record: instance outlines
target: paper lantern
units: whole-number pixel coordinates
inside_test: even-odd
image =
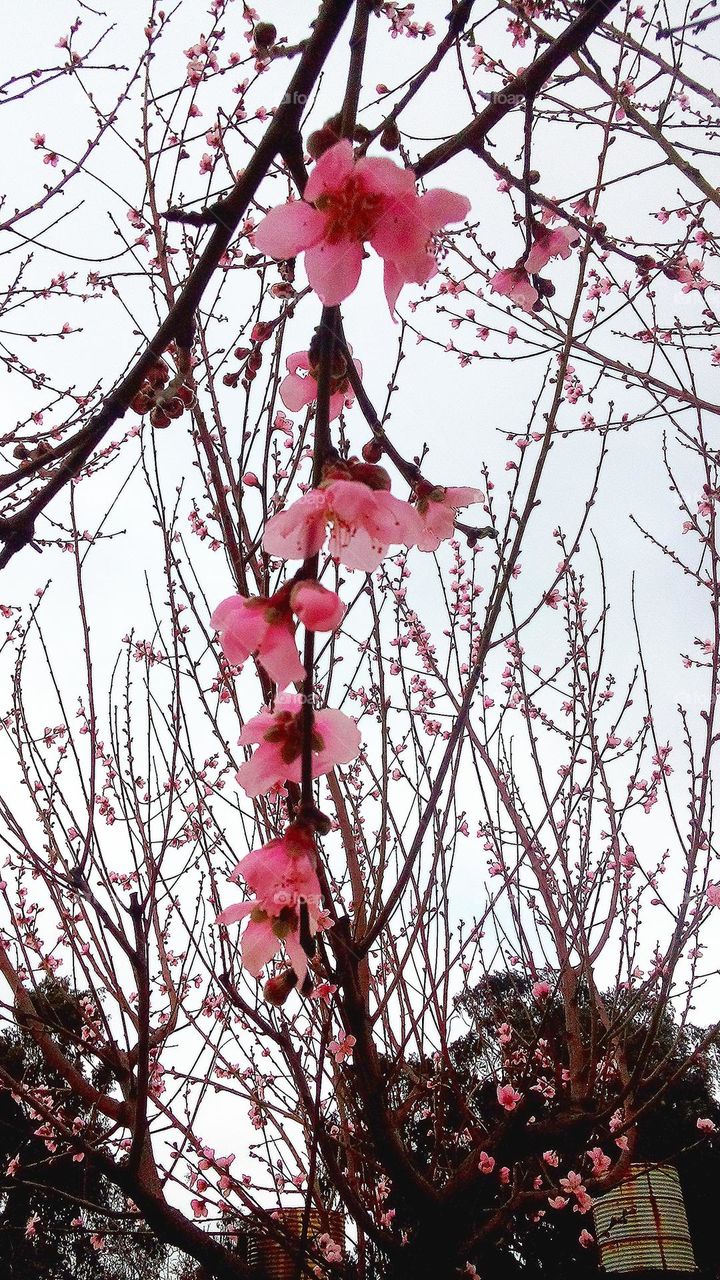
[[[292,1280],[297,1274],[297,1255],[260,1229],[253,1227],[249,1233],[248,1252],[248,1261],[251,1267],[256,1267],[272,1280]],[[315,1210],[309,1212],[307,1239],[309,1249],[325,1231],[344,1251],[345,1237],[344,1215],[338,1211],[329,1211],[321,1214]],[[305,1210],[301,1207],[277,1210],[276,1220],[289,1236],[301,1239]],[[305,1263],[300,1274],[304,1277],[324,1277],[327,1273],[318,1262],[310,1260]],[[312,1251],[321,1256],[322,1251],[316,1248]]]
[[[602,1268],[608,1273],[663,1272],[693,1273],[697,1270],[678,1173],[673,1167],[632,1164],[626,1178],[613,1189],[597,1198],[592,1208]]]

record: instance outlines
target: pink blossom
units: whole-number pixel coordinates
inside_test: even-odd
[[[611,1159],[599,1147],[595,1147],[588,1150],[587,1154],[592,1164],[592,1172],[594,1176],[598,1177],[603,1175],[611,1166]]]
[[[717,1126],[710,1118],[702,1117],[697,1119],[696,1126],[699,1132],[710,1135],[717,1132]]]
[[[533,997],[539,1001],[547,999],[550,994],[551,989],[548,983],[544,981],[538,981],[533,984],[532,991]]]
[[[249,901],[235,904],[219,914],[215,922],[226,926],[250,916],[242,938],[241,948],[243,964],[254,977],[259,977],[264,965],[273,959],[283,943],[299,982],[303,982],[307,969],[307,958],[300,939],[300,905],[305,905],[309,932],[313,937],[324,925],[320,887],[315,868],[316,854],[314,839],[308,829],[300,824],[292,824],[283,836],[246,855],[233,870],[231,878],[243,877],[256,896]]]
[[[716,907],[720,907],[720,883],[715,884],[709,884],[707,888],[707,899],[711,906]]]
[[[495,1159],[484,1151],[481,1151],[479,1157],[478,1169],[483,1174],[488,1175],[492,1173],[495,1167]]]
[[[556,1210],[562,1210],[568,1205],[569,1201],[566,1197],[558,1196],[548,1198],[548,1203],[550,1207]]]
[[[191,1200],[191,1207],[195,1218],[206,1218],[208,1215],[208,1211],[206,1203],[202,1200],[195,1198]]]
[[[453,537],[456,517],[459,509],[472,504],[485,502],[485,494],[478,489],[467,487],[455,487],[431,486],[423,482],[416,487],[416,509],[423,522],[423,532],[417,542],[419,550],[429,552],[437,550],[441,542]]]
[[[525,261],[525,269],[528,275],[537,274],[547,263],[551,258],[556,257],[567,259],[570,255],[571,247],[578,243],[580,239],[579,232],[573,227],[567,224],[554,230],[537,222],[533,228],[534,244]]]
[[[317,161],[300,200],[294,200],[270,211],[255,230],[255,243],[260,251],[281,260],[305,252],[305,267],[310,284],[325,305],[337,305],[355,290],[360,277],[366,240],[385,262],[385,296],[392,313],[400,290],[406,282],[425,283],[438,270],[431,238],[449,222],[462,221],[471,208],[466,198],[440,188],[418,196],[412,171],[401,168],[388,158],[354,158],[352,144],[345,139],[327,150]]]
[[[304,677],[305,671],[296,648],[294,612],[308,630],[331,631],[338,626],[346,610],[336,593],[311,580],[303,580],[291,586],[286,586],[269,598],[248,598],[238,595],[227,598],[215,609],[211,621],[218,631],[225,656],[233,665],[242,665],[254,652],[270,677],[281,688]]]
[[[270,555],[291,559],[307,559],[320,551],[325,541],[326,529],[330,529],[329,552],[334,559],[348,568],[373,572],[392,544],[414,545],[422,538],[423,527],[419,516],[410,504],[397,499],[387,490],[390,486],[372,487],[364,480],[371,472],[373,481],[377,472],[386,477],[382,468],[367,465],[350,468],[337,466],[326,470],[327,477],[319,488],[311,490],[285,510],[273,515],[266,525],[263,546]],[[364,478],[333,478],[340,474]]]
[[[342,1029],[337,1033],[337,1038],[331,1041],[328,1046],[329,1050],[334,1056],[336,1063],[351,1059],[356,1040],[355,1036],[346,1034]]]
[[[560,1184],[564,1190],[569,1194],[576,1194],[585,1190],[582,1177],[580,1174],[574,1171],[569,1171],[566,1177],[560,1178]]]
[[[589,1248],[595,1243],[595,1239],[591,1233],[584,1228],[580,1233],[578,1238],[580,1245],[584,1248]]]
[[[298,695],[284,693],[276,699],[274,711],[266,707],[243,727],[239,741],[241,745],[260,744],[250,760],[238,768],[236,779],[250,797],[259,795],[286,781],[301,782],[303,699]],[[361,737],[355,721],[338,710],[325,709],[314,712],[312,736],[312,776],[316,777],[328,772],[338,764],[349,763],[358,754]]]
[[[533,311],[540,296],[532,283],[524,267],[520,265],[515,267],[498,271],[490,282],[492,291],[507,297],[529,314]]]
[[[298,412],[317,399],[318,388],[317,381],[318,365],[313,360],[311,351],[299,351],[287,357],[286,364],[288,374],[279,386],[279,393],[285,407],[292,412]],[[355,398],[347,374],[347,370],[343,361],[338,373],[331,378],[330,389],[330,420],[337,418],[345,406],[350,406]],[[358,377],[362,377],[362,366],[358,360],[353,361]],[[306,376],[301,375],[300,370],[305,370]]]
[[[290,592],[290,601],[292,609],[298,619],[307,629],[318,632],[329,632],[338,629],[346,611],[346,607],[336,592],[330,590],[313,580],[302,580],[293,585]]]
[[[557,1152],[553,1150],[548,1150],[542,1153],[542,1160],[549,1166],[553,1167],[557,1167],[559,1163],[559,1158]]]
[[[515,1090],[512,1085],[508,1084],[498,1085],[496,1091],[498,1103],[506,1110],[511,1111],[515,1110],[518,1104],[522,1099],[522,1094]]]

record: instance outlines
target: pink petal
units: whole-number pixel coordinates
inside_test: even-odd
[[[413,171],[399,166],[392,160],[382,157],[366,158],[359,161],[355,168],[356,175],[363,180],[368,190],[394,197],[402,197],[416,192],[416,183]]]
[[[448,487],[445,492],[447,502],[456,510],[477,503],[485,503],[485,494],[478,489],[469,487]]]
[[[325,306],[334,306],[345,300],[356,288],[361,274],[363,255],[362,243],[358,240],[344,239],[330,245],[327,241],[316,242],[305,255],[305,268],[309,283]]]
[[[326,709],[315,713],[315,728],[323,741],[322,751],[313,759],[313,777],[329,771],[334,765],[348,763],[357,757],[361,743],[361,732],[354,720],[338,710]]]
[[[264,734],[275,725],[275,716],[269,709],[263,708],[257,715],[246,722],[242,728],[239,740],[239,745],[247,745],[262,741]]]
[[[294,586],[291,593],[291,604],[293,611],[304,626],[310,630],[324,632],[334,631],[340,624],[346,611],[346,607],[336,592],[329,590],[320,584],[311,580],[302,580]]]
[[[293,629],[286,625],[269,626],[265,641],[259,653],[259,660],[269,676],[282,689],[291,683],[304,679],[305,669],[299,657]]]
[[[271,743],[262,742],[250,759],[240,766],[236,774],[236,780],[250,798],[254,798],[271,790],[273,786],[291,776],[289,766],[285,765],[276,746]]]
[[[318,243],[325,231],[326,219],[324,215],[302,200],[295,200],[271,210],[254,230],[253,237],[254,243],[260,252],[279,259],[291,258]]]
[[[317,398],[317,380],[309,376],[304,378],[295,373],[289,373],[280,385],[279,390],[280,398],[287,409],[291,412],[298,412]]]
[[[234,923],[246,917],[252,911],[254,904],[251,902],[243,902],[234,904],[218,914],[215,921],[216,924],[227,925]]]
[[[410,195],[400,198],[389,200],[370,237],[370,245],[383,259],[393,261],[405,279],[409,279],[404,270],[405,263],[412,265],[414,274],[418,259],[426,257],[429,232],[421,213],[420,201],[414,191]]]
[[[324,543],[327,520],[327,504],[324,492],[320,490],[312,490],[285,510],[277,513],[267,522],[263,539],[263,547],[270,555],[290,559],[306,559],[320,551]]]
[[[289,355],[286,360],[286,368],[290,374],[294,374],[301,369],[306,371],[310,369],[309,351],[299,351]]]
[[[395,321],[395,312],[397,300],[400,292],[405,282],[397,269],[390,261],[386,260],[384,266],[384,290],[389,309],[392,317]]]
[[[439,503],[430,503],[428,509],[423,518],[423,532],[417,544],[419,550],[425,552],[433,552],[437,550],[442,542],[452,537],[454,533],[455,521],[455,513],[452,507]]]
[[[307,972],[307,956],[300,942],[298,932],[291,932],[284,939],[286,951],[292,967],[298,978],[298,985],[301,985]]]
[[[271,960],[280,948],[280,942],[273,932],[271,921],[265,921],[258,923],[251,921],[247,926],[243,934],[241,948],[243,964],[252,976],[258,978],[265,964]]]
[[[336,191],[344,185],[354,168],[354,160],[352,144],[347,140],[342,140],[322,154],[316,163],[306,185],[303,195],[305,201],[313,203],[321,196],[330,191]]]
[[[330,396],[329,405],[329,420],[332,421],[339,417],[344,407],[346,398],[346,392],[338,391]]]
[[[267,627],[264,610],[256,605],[249,607],[247,599],[239,595],[234,595],[221,602],[212,614],[211,623],[219,633],[221,646],[228,661],[237,665],[244,663],[251,653],[257,649],[261,643]]]
[[[420,197],[420,202],[423,218],[428,229],[432,232],[438,231],[448,223],[462,222],[467,216],[471,207],[470,201],[466,197],[444,189],[434,189],[427,192]]]

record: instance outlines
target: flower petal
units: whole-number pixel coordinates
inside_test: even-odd
[[[317,380],[309,376],[304,378],[295,373],[289,373],[280,385],[279,390],[280,397],[285,407],[291,412],[298,412],[317,398]]]
[[[353,292],[357,285],[361,274],[363,255],[362,243],[358,240],[343,239],[331,244],[326,241],[316,242],[305,255],[305,267],[309,283],[324,305],[333,306],[342,302]]]
[[[295,641],[294,630],[289,626],[278,625],[269,627],[265,641],[259,654],[259,660],[270,678],[281,688],[304,678],[305,669],[299,657]]]
[[[242,962],[252,976],[258,978],[265,964],[271,960],[280,948],[280,940],[275,936],[270,920],[257,923],[251,921],[244,931],[241,944]]]
[[[315,245],[321,240],[325,230],[326,220],[324,215],[302,200],[295,200],[271,210],[254,230],[253,239],[255,246],[263,253],[278,259],[291,258]]]
[[[305,201],[313,203],[321,196],[330,191],[336,191],[343,186],[353,170],[354,160],[352,144],[347,140],[342,140],[323,153],[316,163],[306,185],[303,195]]]
[[[421,211],[424,222],[430,232],[437,232],[447,224],[463,221],[467,216],[471,207],[470,201],[464,196],[444,189],[433,189],[423,194],[420,198]]]
[[[263,547],[270,555],[290,559],[306,559],[320,551],[324,543],[327,520],[326,499],[322,490],[313,490],[284,510],[277,513],[267,522],[263,538]]]

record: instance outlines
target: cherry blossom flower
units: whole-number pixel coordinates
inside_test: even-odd
[[[333,1055],[337,1064],[345,1060],[351,1060],[354,1047],[356,1043],[356,1037],[347,1034],[341,1029],[337,1034],[337,1038],[331,1041],[328,1046],[329,1050]]]
[[[550,996],[551,989],[548,983],[544,981],[538,981],[533,984],[532,991],[533,997],[539,1001],[545,1001]]]
[[[584,1228],[580,1233],[578,1238],[580,1245],[584,1248],[589,1248],[595,1243],[595,1239],[591,1233]]]
[[[550,1207],[556,1210],[563,1210],[568,1204],[570,1200],[560,1195],[548,1198],[548,1203]]]
[[[234,665],[242,665],[254,652],[270,677],[281,688],[304,677],[305,671],[296,647],[294,612],[308,629],[315,631],[331,631],[336,629],[345,613],[345,607],[336,593],[311,580],[303,580],[281,590],[267,599],[236,595],[226,598],[213,612],[211,621],[218,631],[225,658]]]
[[[241,875],[256,895],[252,900],[235,904],[219,914],[215,923],[227,925],[249,917],[241,942],[242,961],[253,977],[259,977],[264,965],[273,959],[283,943],[299,983],[303,982],[307,969],[307,957],[300,939],[300,904],[306,908],[308,931],[312,937],[324,926],[320,886],[315,868],[316,849],[312,834],[302,824],[292,824],[283,836],[248,854],[238,863],[231,874],[231,880]]]
[[[304,252],[308,281],[325,306],[338,305],[354,291],[360,278],[366,240],[384,261],[386,298],[393,313],[398,295],[404,283],[424,284],[438,271],[431,238],[448,223],[465,219],[470,208],[467,198],[439,188],[418,196],[413,173],[387,158],[354,158],[352,144],[346,139],[329,148],[317,161],[300,200],[294,200],[270,211],[255,229],[254,238],[258,250],[278,259],[290,258]]]
[[[542,1153],[542,1160],[549,1166],[553,1167],[557,1167],[559,1163],[559,1158],[557,1152],[553,1150],[548,1150]]]
[[[573,1193],[582,1188],[583,1184],[582,1175],[574,1171],[569,1171],[566,1177],[560,1179],[560,1183],[564,1190],[569,1193]]]
[[[429,552],[437,550],[442,541],[452,538],[454,534],[455,520],[459,509],[475,503],[485,503],[485,494],[478,489],[467,487],[448,487],[438,486],[432,487],[423,481],[415,487],[416,509],[423,522],[423,532],[417,543],[419,550]]]
[[[532,283],[523,265],[498,271],[490,282],[492,291],[507,297],[529,314],[533,311],[540,296]]]
[[[286,364],[289,373],[280,384],[279,393],[285,407],[292,412],[297,412],[317,400],[318,386],[317,382],[318,364],[313,359],[312,350],[296,352],[287,357]],[[334,367],[330,385],[329,417],[331,421],[338,417],[344,407],[349,407],[354,401],[355,397],[347,375],[347,369],[343,357],[339,354],[336,373]],[[357,360],[353,360],[354,365],[359,377],[362,377],[362,364]],[[305,377],[300,373],[305,370]]]
[[[592,1170],[593,1176],[600,1177],[610,1168],[612,1161],[599,1147],[595,1147],[588,1150],[587,1154],[592,1164]]]
[[[479,1157],[478,1169],[483,1174],[488,1175],[492,1173],[495,1167],[495,1159],[484,1151],[481,1151]]]
[[[299,695],[285,693],[276,698],[274,711],[266,707],[244,725],[239,741],[240,745],[260,744],[251,759],[239,767],[236,779],[250,797],[263,794],[285,781],[300,782],[302,761],[302,714],[303,698]],[[361,738],[359,730],[353,719],[335,709],[325,709],[314,712],[312,739],[312,776],[316,777],[328,772],[338,764],[348,763],[358,755]]]
[[[339,626],[346,612],[346,607],[337,593],[324,587],[316,581],[309,579],[295,583],[290,590],[290,605],[298,619],[307,629],[318,632],[326,632],[335,631]]]
[[[531,250],[525,261],[525,269],[528,275],[537,274],[547,263],[551,258],[556,257],[567,259],[570,255],[572,247],[580,241],[580,235],[576,228],[568,224],[558,228],[552,229],[540,223],[536,223],[533,228],[533,234],[534,242]]]
[[[716,907],[720,907],[720,883],[718,884],[709,884],[707,888],[707,899],[711,906]]]
[[[498,1102],[505,1110],[510,1111],[515,1110],[518,1104],[522,1099],[522,1094],[515,1090],[512,1085],[508,1084],[498,1085],[496,1091]]]
[[[347,568],[374,571],[392,544],[415,545],[423,535],[422,521],[413,507],[389,493],[389,478],[382,468],[366,464],[355,464],[326,467],[326,477],[319,488],[311,490],[285,510],[273,515],[266,525],[263,544],[268,554],[284,558],[305,560],[319,552],[325,542],[326,528],[330,529],[329,551],[332,557]]]
[[[710,1118],[702,1117],[697,1119],[696,1126],[701,1133],[710,1135],[717,1132],[717,1126]]]

